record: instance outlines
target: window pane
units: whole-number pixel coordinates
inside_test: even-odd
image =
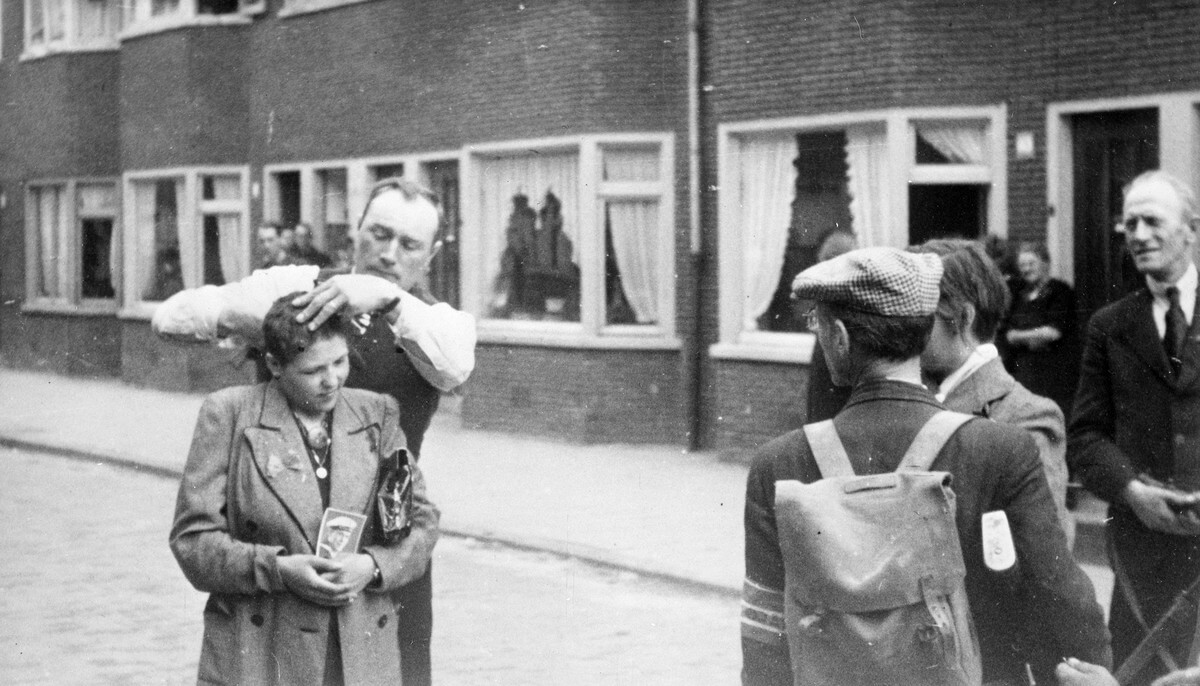
[[[343,169],[318,170],[317,222],[316,228],[322,244],[335,253],[347,250],[351,244],[347,197],[347,172]]]
[[[75,25],[79,40],[85,43],[114,39],[120,30],[121,9],[118,0],[77,0],[74,4],[76,11],[76,18]]]
[[[160,301],[183,289],[183,281],[179,240],[178,213],[178,198],[182,183],[175,180],[165,179],[137,183],[134,187],[135,214],[133,226],[136,235],[137,265],[136,286],[142,300]]]
[[[607,324],[653,324],[659,321],[660,284],[659,259],[660,228],[658,222],[658,202],[654,200],[616,200],[608,202],[605,210],[606,252],[605,272],[606,320]]]
[[[86,298],[110,299],[115,297],[112,275],[112,260],[113,218],[83,218],[81,222],[81,297]]]
[[[603,166],[602,177],[604,181],[657,181],[659,177],[659,156],[657,147],[612,147],[604,146],[603,151]]]
[[[215,215],[204,215],[203,220],[203,284],[208,285],[224,285],[225,278],[221,265],[221,234],[219,217]]]
[[[49,42],[61,41],[65,36],[65,23],[64,4],[65,0],[45,0],[46,4],[46,13],[45,20],[46,40]]]
[[[910,221],[909,244],[919,244],[935,238],[957,238],[976,239],[987,234],[987,208],[988,186],[964,184],[928,185],[921,184],[909,186],[909,215]]]
[[[426,163],[424,166],[431,188],[438,197],[442,210],[442,221],[439,230],[442,247],[434,259],[430,271],[430,289],[435,297],[456,307],[460,307],[459,274],[460,265],[459,244],[459,231],[461,223],[461,214],[459,198],[459,169],[457,161]]]
[[[27,6],[29,13],[29,34],[28,41],[30,46],[40,45],[44,43],[46,39],[45,30],[45,4],[46,0],[29,0]]]
[[[279,172],[271,175],[275,185],[277,204],[274,214],[268,214],[268,218],[274,216],[284,226],[294,226],[301,221],[301,185],[299,172]]]
[[[986,122],[920,122],[914,123],[916,135],[916,163],[921,164],[989,164],[989,157],[986,142]]]
[[[157,17],[177,14],[180,10],[180,0],[150,0],[150,16]]]
[[[36,232],[38,251],[38,273],[36,281],[36,296],[57,299],[69,297],[69,257],[66,251],[68,243],[66,220],[67,210],[63,188],[54,186],[34,188],[31,192],[32,224]]]
[[[220,176],[202,176],[202,200],[238,200],[241,196],[241,184],[240,177],[236,175],[224,175]]]
[[[404,172],[404,165],[401,163],[388,164],[373,165],[368,168],[373,182],[376,182],[386,178],[397,177],[402,177]]]
[[[569,321],[579,321],[580,294],[578,256],[578,154],[551,152],[546,154],[480,159],[480,170],[485,276],[483,283],[490,316],[497,318]]]
[[[78,212],[81,217],[96,216],[110,216],[115,214],[117,209],[117,201],[115,185],[107,184],[79,184],[77,188],[78,196]]]

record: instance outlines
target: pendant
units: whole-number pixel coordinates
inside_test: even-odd
[[[324,479],[328,476],[328,472],[326,468],[322,466],[317,468],[315,472],[316,476],[320,479]]]

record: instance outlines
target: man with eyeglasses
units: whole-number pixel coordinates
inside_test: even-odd
[[[279,266],[257,271],[241,281],[223,286],[204,286],[179,292],[157,307],[151,326],[159,336],[170,340],[211,342],[231,338],[253,347],[262,341],[262,320],[274,299],[295,291],[306,291],[293,302],[304,307],[297,319],[315,329],[333,313],[367,316],[365,333],[354,342],[347,385],[395,396],[401,408],[400,426],[405,432],[408,448],[417,458],[442,391],[449,391],[464,383],[474,368],[475,318],[437,301],[427,291],[428,270],[441,245],[437,237],[441,217],[436,195],[418,184],[403,178],[388,178],[374,185],[354,236],[354,262],[350,274],[334,274],[313,265]],[[396,599],[399,605],[398,627],[404,686],[430,684],[431,583],[428,571],[424,578],[401,589]]]
[[[1196,242],[1197,208],[1194,193],[1185,183],[1158,169],[1138,176],[1124,189],[1123,230],[1137,270],[1145,277],[1147,286],[1097,311],[1088,324],[1080,376],[1068,433],[1068,459],[1083,485],[1110,504],[1106,530],[1118,583],[1114,588],[1109,622],[1116,665],[1130,654],[1179,593],[1200,576],[1200,436],[1200,341],[1195,314],[1198,277],[1192,254]],[[1189,631],[1168,647],[1182,665],[1193,642]],[[1182,620],[1195,627],[1194,617]]]

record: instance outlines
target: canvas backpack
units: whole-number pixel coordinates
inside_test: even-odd
[[[776,482],[775,510],[785,570],[785,621],[795,684],[979,685],[983,676],[979,651],[964,584],[965,570],[955,519],[955,500],[949,472],[927,471],[946,442],[972,416],[942,410],[920,430],[895,472],[856,476],[831,420],[805,426],[804,430],[822,478],[810,484],[788,479]]]

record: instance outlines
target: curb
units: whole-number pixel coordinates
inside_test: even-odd
[[[598,549],[591,549],[585,544],[504,533],[467,525],[441,528],[441,534],[452,537],[479,540],[529,552],[539,552],[581,561],[600,567],[629,573],[679,586],[695,592],[711,594],[733,599],[740,598],[741,589],[718,583],[692,578],[652,563],[634,563]],[[69,446],[0,435],[0,447],[53,454],[64,458],[93,463],[99,463],[160,478],[179,480],[182,476],[182,470],[149,465],[131,456],[106,453]]]

